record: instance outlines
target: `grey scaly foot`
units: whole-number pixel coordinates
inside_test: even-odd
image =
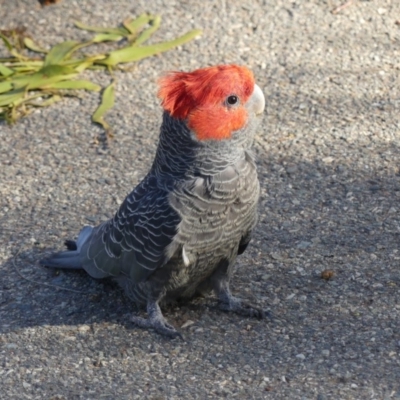
[[[223,311],[230,312],[234,312],[240,315],[254,317],[261,319],[265,318],[266,316],[270,316],[270,313],[265,311],[258,307],[252,305],[248,303],[244,302],[232,295],[229,288],[229,284],[227,280],[220,281],[216,290],[220,302],[218,307]]]
[[[266,312],[260,308],[257,307],[242,301],[239,299],[231,295],[228,299],[220,300],[219,308],[223,311],[230,312],[234,312],[240,315],[258,318],[258,319],[262,319],[266,317]]]
[[[152,328],[158,333],[172,338],[179,337],[183,340],[182,334],[178,331],[170,324],[166,321],[157,302],[148,302],[147,307],[148,319],[145,318],[134,316],[131,317],[131,321],[136,325],[141,328],[146,329]]]

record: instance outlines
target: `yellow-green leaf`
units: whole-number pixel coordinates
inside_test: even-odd
[[[44,66],[58,64],[68,57],[81,46],[81,43],[74,41],[67,41],[54,45],[45,57]]]
[[[24,39],[24,43],[25,47],[32,51],[39,53],[48,53],[48,50],[42,48],[35,43],[31,38],[25,37]]]
[[[51,77],[40,77],[40,76],[35,79],[30,81],[28,87],[29,90],[38,89],[42,89],[40,88],[45,87],[54,83],[75,78],[78,74],[72,74],[68,75],[58,75]]]
[[[29,90],[38,89],[45,85],[51,84],[57,82],[65,80],[69,80],[74,78],[78,75],[76,73],[72,74],[59,75],[49,76],[38,72],[33,74],[21,76],[14,79],[10,81],[15,89],[27,87]]]
[[[0,57],[0,63],[11,62],[16,62],[16,59],[15,58],[7,57]]]
[[[102,95],[102,99],[101,103],[92,116],[92,121],[98,123],[109,133],[110,131],[110,127],[103,117],[106,112],[114,106],[115,99],[115,95],[114,82],[113,82],[108,86],[107,86]]]
[[[35,107],[45,107],[50,105],[62,99],[62,97],[58,95],[51,95],[49,98],[43,101],[35,102],[31,100],[33,99],[29,99],[29,101],[24,104]]]
[[[80,72],[79,73],[92,66],[95,61],[103,59],[106,57],[104,54],[98,54],[100,55],[95,55],[91,57],[79,59],[73,59],[65,61],[64,61],[62,65],[67,66],[71,68],[76,72]]]
[[[41,68],[38,72],[38,73],[44,75],[42,76],[52,77],[58,75],[66,75],[75,73],[74,69],[72,67],[63,65],[48,65]]]
[[[14,66],[15,74],[16,72],[15,77],[18,76],[25,75],[30,73],[37,72],[39,68],[31,66],[25,66],[17,67],[19,66],[15,67]],[[14,79],[14,76],[13,77]]]
[[[161,21],[161,17],[159,16],[155,16],[151,21],[151,26],[142,32],[134,42],[135,45],[137,46],[143,43],[149,39],[151,35],[159,29]]]
[[[0,64],[0,74],[6,77],[11,75],[15,72],[13,70],[2,64]]]
[[[154,18],[150,15],[146,14],[141,14],[139,17],[134,20],[130,19],[123,21],[123,26],[132,34],[134,34],[144,26],[149,23],[152,18]]]
[[[4,93],[12,90],[13,88],[13,86],[11,82],[9,81],[3,81],[5,82],[0,82],[0,93]]]
[[[16,107],[23,105],[26,105],[26,103],[30,102],[35,99],[37,98],[41,98],[43,97],[43,93],[37,92],[29,95],[27,92],[24,97],[16,100],[14,101],[13,105]]]
[[[0,37],[8,50],[11,51],[13,48],[12,44],[10,42],[6,36],[1,33],[0,32]]]
[[[13,87],[13,88],[18,89],[22,88],[28,85],[29,83],[30,82],[38,78],[38,73],[28,74],[30,75],[24,74],[20,76],[16,77],[15,76],[12,80],[8,81],[8,82],[12,83]]]
[[[78,21],[75,21],[74,25],[80,29],[94,32],[103,33],[113,34],[125,36],[130,32],[123,28],[107,28],[95,26],[92,26],[86,25]]]
[[[11,82],[7,81],[0,83],[0,94],[10,92],[14,88]]]
[[[14,61],[9,61],[8,64],[13,66],[13,68],[19,67],[30,68],[35,68],[39,69],[43,64],[43,61],[37,60],[36,60],[16,61],[14,58]]]
[[[111,41],[119,41],[123,39],[125,37],[122,35],[107,33],[100,33],[96,35],[95,36],[91,41],[93,43],[97,43]]]
[[[16,101],[25,97],[25,91],[22,87],[22,89],[15,90],[10,92],[6,94],[0,94],[0,107],[3,106],[9,106],[13,104]]]
[[[112,67],[116,66],[120,63],[124,63],[136,61],[140,60],[144,58],[149,57],[156,54],[167,51],[175,47],[183,44],[191,40],[203,32],[199,30],[193,30],[176,39],[170,41],[148,46],[139,47],[131,46],[110,52],[108,56],[104,60],[100,60],[95,63]]]
[[[13,48],[13,49],[10,50],[10,54],[12,55],[20,61],[23,61],[28,59],[28,58],[21,54]]]
[[[67,66],[53,65],[49,65],[44,67],[37,72],[29,74],[23,74],[19,75],[8,81],[12,83],[15,89],[21,88],[27,86],[31,89],[36,89],[46,84],[52,83],[73,78],[77,76],[77,74],[72,68]]]
[[[74,90],[81,89],[91,91],[99,91],[101,90],[101,86],[95,84],[89,81],[85,80],[67,80],[69,81],[64,81],[52,83],[48,85],[44,85],[40,88],[43,89],[69,89]]]

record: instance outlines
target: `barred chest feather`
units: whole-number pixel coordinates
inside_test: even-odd
[[[254,160],[251,154],[246,151],[241,159],[213,176],[207,176],[193,177],[193,181],[189,184],[183,184],[170,194],[169,198],[170,204],[181,217],[176,236],[166,250],[172,262],[170,265],[173,270],[170,281],[167,287],[172,291],[179,291],[183,297],[190,297],[196,289],[214,270],[222,259],[228,259],[232,264],[237,255],[239,244],[243,237],[254,228],[257,220],[257,206],[260,189]]]

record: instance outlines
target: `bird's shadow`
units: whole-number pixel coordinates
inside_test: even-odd
[[[139,307],[126,296],[122,288],[112,278],[94,279],[82,270],[62,270],[44,267],[38,263],[45,253],[52,253],[55,249],[39,249],[32,247],[30,249],[19,251],[3,265],[4,277],[1,283],[0,298],[0,312],[1,316],[0,333],[5,333],[29,327],[51,325],[113,324],[119,324],[124,326],[128,329],[136,329],[135,325],[130,320],[130,316],[134,314],[145,314],[145,310]],[[163,305],[163,312],[168,319],[178,327],[185,323],[190,312],[191,318],[200,319],[202,314],[213,307],[213,300],[199,297],[189,302],[179,302]]]

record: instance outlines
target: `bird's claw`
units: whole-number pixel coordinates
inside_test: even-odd
[[[220,310],[227,312],[234,312],[240,315],[250,317],[254,317],[260,319],[264,319],[265,317],[272,318],[269,312],[245,302],[243,302],[237,298],[231,297],[228,302],[220,302],[219,305]]]
[[[153,329],[158,333],[171,338],[179,337],[180,339],[184,340],[182,334],[178,331],[170,324],[165,321],[165,320],[150,318],[147,319],[142,317],[132,316],[131,321],[137,326],[144,329],[149,329],[149,328]]]

